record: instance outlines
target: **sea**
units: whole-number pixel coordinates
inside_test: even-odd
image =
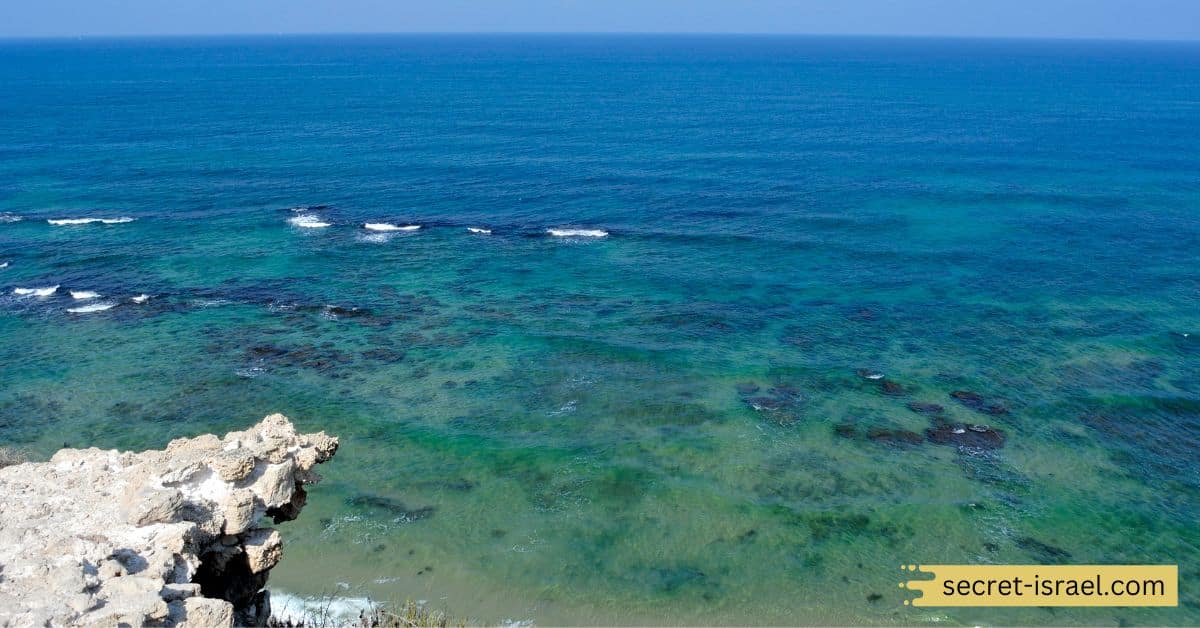
[[[299,520],[280,525],[286,551],[269,587],[292,598],[412,600],[485,624],[1025,624],[1200,624],[1200,89],[1200,43],[1158,42],[683,35],[369,35],[0,40],[0,443],[45,459],[60,447],[158,448],[179,437],[243,429],[271,412],[342,439]],[[908,605],[902,564],[1178,564],[1180,605],[1166,608],[922,608]]]

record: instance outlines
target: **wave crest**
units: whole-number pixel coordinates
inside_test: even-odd
[[[364,228],[368,230],[385,232],[398,231],[415,231],[420,229],[422,225],[410,225],[400,226],[388,223],[364,223]]]
[[[331,226],[331,223],[322,221],[320,217],[310,214],[302,214],[289,219],[288,222],[294,226],[302,228],[322,228]]]
[[[69,313],[77,313],[75,314],[90,313],[104,311],[115,307],[116,303],[106,302],[96,303],[73,308],[69,308],[65,311]]]
[[[72,226],[99,223],[109,225],[133,222],[135,219],[131,217],[118,217],[114,218],[76,218],[48,219],[47,221],[50,225],[61,226]]]
[[[552,236],[559,237],[605,237],[609,235],[607,231],[596,229],[547,229],[547,233]]]
[[[53,295],[57,291],[61,284],[57,284],[53,286],[41,288],[15,288],[12,293],[19,296],[31,296],[44,297]]]

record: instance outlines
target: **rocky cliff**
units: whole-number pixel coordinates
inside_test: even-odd
[[[262,624],[269,615],[269,600],[263,590],[268,572],[283,556],[279,533],[261,524],[266,517],[277,523],[297,517],[306,500],[305,486],[320,480],[312,468],[334,456],[339,440],[322,433],[299,435],[287,418],[276,413],[246,431],[171,441],[164,451],[128,452],[63,449],[47,463],[25,463],[0,469],[0,625],[114,625],[215,626]]]

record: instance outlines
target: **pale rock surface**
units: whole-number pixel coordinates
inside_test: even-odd
[[[282,558],[282,541],[277,531],[257,525],[267,515],[277,523],[295,518],[305,501],[305,485],[319,481],[312,468],[334,456],[339,440],[323,433],[300,435],[285,416],[275,413],[246,431],[171,441],[164,451],[129,452],[62,449],[49,462],[20,464],[0,469],[0,625],[100,625],[225,626],[261,623],[269,616],[269,601],[263,589],[269,571]]]

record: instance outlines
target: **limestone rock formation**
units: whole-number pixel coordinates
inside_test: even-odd
[[[279,532],[258,525],[265,516],[277,523],[295,518],[305,503],[305,486],[320,480],[312,468],[334,456],[339,440],[323,433],[299,435],[285,416],[275,413],[246,431],[174,440],[163,451],[129,452],[62,449],[49,462],[20,464],[0,469],[0,625],[104,625],[223,626],[265,623],[270,604],[263,590],[268,572],[283,556]]]

